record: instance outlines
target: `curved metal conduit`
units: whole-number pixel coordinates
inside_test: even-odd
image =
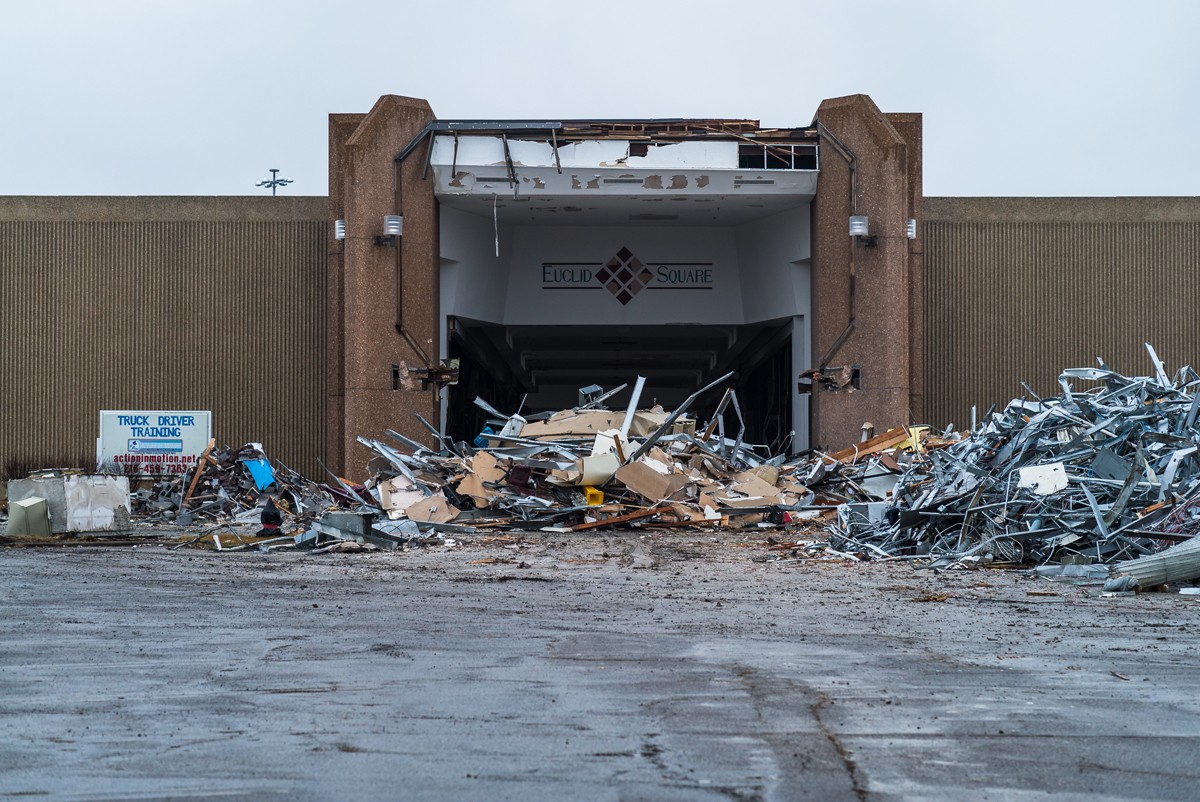
[[[852,244],[850,255],[850,264],[848,288],[848,321],[845,328],[819,362],[818,370],[823,370],[840,350],[856,328],[856,258],[857,248]],[[859,192],[856,157],[848,147],[818,119],[816,125],[819,135],[828,139],[834,150],[845,159],[848,164],[851,178],[850,185],[850,200],[851,214],[858,214],[857,203]]]
[[[403,261],[401,253],[402,237],[394,243],[395,290],[394,295],[395,317],[395,329],[416,353],[426,369],[434,369],[434,363],[404,323],[403,284],[404,277],[403,268]],[[401,159],[397,159],[393,161],[394,207],[397,214],[403,214],[402,199]],[[430,140],[430,150],[432,147],[432,140]]]

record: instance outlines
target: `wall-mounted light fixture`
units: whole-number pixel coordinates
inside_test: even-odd
[[[344,240],[346,237],[346,221],[343,219],[338,219],[334,221],[334,236],[336,240]]]
[[[906,235],[909,240],[915,240],[917,237],[917,223],[915,219],[909,219],[906,223]]]
[[[867,215],[853,215],[849,217],[849,234],[855,241],[856,245],[861,245],[872,246],[876,245],[876,237],[870,235],[869,230],[869,219]]]
[[[384,235],[375,237],[375,245],[395,245],[397,239],[403,235],[403,217],[400,215],[384,215]]]

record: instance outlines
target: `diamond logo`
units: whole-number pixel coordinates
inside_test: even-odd
[[[622,247],[620,251],[596,272],[596,278],[622,305],[626,305],[643,289],[649,284],[653,274],[627,247]]]

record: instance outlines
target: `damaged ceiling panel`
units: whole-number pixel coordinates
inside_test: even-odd
[[[413,142],[430,137],[429,163],[440,203],[508,222],[606,225],[630,223],[701,223],[715,220],[736,225],[809,202],[815,195],[818,166],[817,138],[811,129],[760,130],[754,121],[684,121],[529,123],[448,122],[435,124]],[[645,204],[671,200],[670,208],[647,208]]]
[[[473,165],[506,168],[509,158],[515,167],[566,169],[611,168],[628,167],[642,169],[738,169],[739,147],[736,141],[705,141],[651,144],[634,143],[628,140],[587,140],[562,144],[556,148],[553,142],[544,139],[532,140],[480,135],[460,136],[443,134],[434,137],[434,146],[431,163],[435,165]]]

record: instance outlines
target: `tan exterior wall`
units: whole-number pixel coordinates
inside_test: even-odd
[[[1040,394],[1058,392],[1057,377],[1062,367],[1095,366],[1097,356],[1126,375],[1144,375],[1153,371],[1142,343],[1150,341],[1171,372],[1185,364],[1200,365],[1200,198],[924,198],[926,421],[935,426],[969,426],[971,405],[975,403],[981,416],[992,403],[1003,404],[1022,393],[1022,379]]]
[[[0,407],[0,469],[10,460],[70,458],[93,454],[100,408],[212,409],[216,440],[233,445],[260,440],[271,457],[316,478],[325,444],[327,198],[321,197],[9,197],[0,197]]]

